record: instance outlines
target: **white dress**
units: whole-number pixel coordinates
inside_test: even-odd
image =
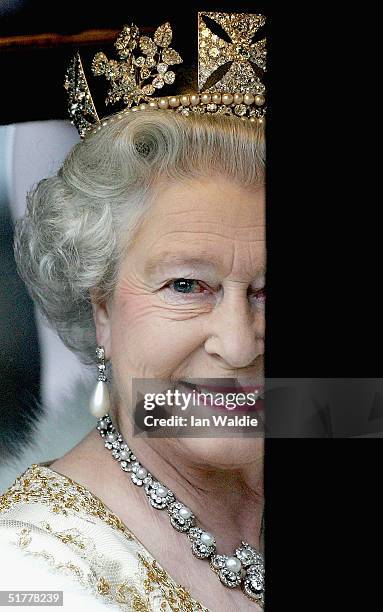
[[[96,496],[85,487],[49,468],[49,461],[30,465],[0,497],[0,547],[1,555],[0,590],[43,591],[63,590],[63,607],[44,605],[44,610],[56,611],[62,609],[77,611],[119,610],[141,612],[210,612],[207,608],[193,598],[188,590],[175,582],[143,545],[115,514]],[[20,606],[11,606],[16,610],[25,610]]]

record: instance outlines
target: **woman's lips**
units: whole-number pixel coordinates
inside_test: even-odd
[[[242,385],[224,383],[226,384],[206,385],[202,385],[181,380],[177,382],[190,392],[194,391],[198,394],[208,394],[207,400],[205,405],[220,410],[235,410],[248,412],[255,411],[263,410],[264,388],[262,385],[257,386],[251,385],[246,386]],[[234,407],[229,408],[223,403],[215,403],[214,398],[217,393],[224,397],[227,393],[241,395],[241,402]],[[256,403],[245,404],[243,396],[248,394],[257,395]],[[212,395],[213,401],[209,402],[209,395]]]
[[[197,390],[200,392],[204,392],[235,393],[243,393],[250,392],[257,393],[261,397],[264,392],[264,385],[243,384],[239,384],[235,379],[228,379],[234,382],[228,383],[218,383],[214,385],[208,385],[204,383],[193,383],[182,380],[178,382],[183,385],[193,390]]]

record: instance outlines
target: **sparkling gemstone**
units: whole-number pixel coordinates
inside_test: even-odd
[[[261,591],[262,589],[262,585],[256,578],[252,578],[250,582],[253,589],[257,591]]]
[[[165,63],[162,62],[158,64],[157,69],[157,70],[159,74],[165,74],[168,69],[168,65]]]
[[[232,113],[232,109],[229,107],[225,105],[222,105],[218,108],[217,112],[218,114],[231,115]]]
[[[204,112],[204,108],[201,106],[194,106],[190,109],[196,114],[203,114]]]
[[[120,453],[120,459],[125,460],[127,460],[129,457],[129,452],[125,450],[121,450]]]
[[[192,527],[189,531],[189,534],[188,534],[190,538],[195,538],[197,537],[202,533],[200,528],[196,527]]]
[[[178,52],[173,49],[169,48],[165,49],[164,48],[162,55],[163,61],[169,65],[177,64],[182,63],[182,59]]]
[[[212,558],[212,564],[217,568],[223,568],[225,564],[225,557],[222,555],[214,555]]]
[[[250,551],[246,550],[245,550],[241,552],[242,555],[244,560],[246,561],[250,559],[251,559],[252,555]]]
[[[158,89],[163,87],[165,82],[164,83],[164,79],[160,76],[156,76],[153,80],[153,82],[152,83],[155,88],[159,88]]]
[[[145,65],[145,62],[146,58],[142,56],[138,57],[139,58],[134,59],[134,64],[137,66],[141,67]]]
[[[172,84],[174,82],[175,78],[175,74],[173,71],[169,71],[165,73],[163,79],[164,77],[164,81],[168,84]]]
[[[237,116],[242,116],[246,114],[247,110],[247,108],[245,104],[239,104],[234,107],[234,111]]]
[[[105,353],[104,348],[101,347],[97,347],[96,350],[96,355],[98,358],[99,359],[104,359],[105,355]]]
[[[236,52],[239,58],[246,60],[248,60],[250,57],[250,53],[249,49],[241,45],[237,45],[235,49]]]
[[[145,95],[150,95],[154,93],[155,89],[154,85],[148,84],[144,86],[143,86],[142,90]]]
[[[117,434],[115,433],[110,433],[106,435],[106,438],[108,442],[112,443],[116,440],[117,436]]]
[[[142,69],[141,67],[140,75],[141,79],[146,79],[150,76],[151,72],[149,68],[147,67],[143,67]]]
[[[211,47],[208,52],[211,57],[216,58],[220,55],[220,50],[216,47]]]

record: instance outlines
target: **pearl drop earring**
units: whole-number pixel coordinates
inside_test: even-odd
[[[96,354],[98,361],[98,381],[89,402],[89,409],[91,414],[98,419],[108,414],[110,410],[110,400],[109,391],[107,383],[105,360],[105,351],[103,346],[97,346],[96,350]]]

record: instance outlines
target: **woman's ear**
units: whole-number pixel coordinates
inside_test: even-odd
[[[96,334],[97,344],[103,346],[105,351],[105,358],[110,360],[111,352],[111,327],[110,306],[107,300],[99,300],[98,297],[97,290],[91,288],[90,293],[91,301],[92,305],[93,317],[96,329]]]

